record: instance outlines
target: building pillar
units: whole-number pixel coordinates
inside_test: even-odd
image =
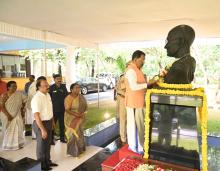
[[[75,82],[76,80],[76,70],[75,57],[74,53],[75,49],[75,47],[71,46],[67,46],[67,51],[66,64],[64,65],[66,65],[65,69],[66,67],[65,76],[66,86],[69,91],[69,89],[71,84]]]

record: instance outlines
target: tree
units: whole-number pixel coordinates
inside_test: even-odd
[[[63,65],[66,58],[66,53],[65,49],[57,49],[53,50],[47,50],[46,55],[48,60],[51,60],[52,62],[56,62],[54,61],[58,62],[58,74],[62,75],[62,65]]]
[[[56,73],[58,73],[62,75],[62,67],[64,64],[64,63],[66,56],[66,50],[62,48],[63,49],[47,49],[45,53],[44,49],[36,50],[24,50],[19,52],[19,54],[25,57],[29,60],[36,61],[41,60],[41,61],[45,60],[45,55],[46,53],[46,60],[48,60],[54,63],[56,62],[58,66],[57,65],[57,69]]]
[[[96,61],[95,63],[97,56],[97,51],[96,49],[82,48],[78,48],[77,51],[78,51],[76,60],[76,64],[79,66],[77,67],[82,66],[79,68],[83,68],[82,69],[78,71],[80,76],[86,76],[84,77],[89,76],[94,77],[95,73],[95,71]],[[84,68],[86,65],[86,70],[84,70]]]
[[[219,69],[220,67],[220,45],[197,45],[199,46],[195,46],[193,49],[194,56],[197,62],[197,66],[196,70],[195,77],[197,79],[196,83],[197,82],[200,84],[205,83],[205,85],[212,84],[217,84],[220,73]]]
[[[125,72],[126,66],[126,59],[123,57],[119,55],[115,61],[117,66],[121,73]]]

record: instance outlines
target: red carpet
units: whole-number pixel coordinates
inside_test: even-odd
[[[127,157],[135,157],[133,156],[140,157],[141,159],[142,155],[139,154],[132,151],[128,149],[128,145],[127,144],[114,153],[102,163],[102,171],[109,171],[113,170],[114,167],[123,159]]]

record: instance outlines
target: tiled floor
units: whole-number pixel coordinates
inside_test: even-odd
[[[101,171],[101,163],[106,159],[114,152],[121,147],[120,142],[119,144],[119,139],[117,139],[110,144],[104,148],[97,147],[91,146],[87,147],[85,154],[78,158],[68,157],[66,154],[66,144],[61,143],[57,141],[55,146],[52,146],[51,152],[52,160],[58,164],[60,165],[52,170],[57,171]],[[23,149],[15,151],[2,151],[0,148],[0,157],[2,157],[8,159],[12,161],[16,161],[22,158],[27,157],[31,158],[36,159],[35,148],[36,150],[36,142],[31,140],[28,136],[25,147]],[[220,148],[209,147],[208,149],[209,171],[220,171]]]
[[[72,171],[101,171],[101,163],[105,160],[114,152],[120,148],[121,148],[121,144],[120,143],[119,138],[118,138],[107,146],[101,151],[96,154],[88,160],[79,166],[75,169]]]
[[[97,153],[104,149],[103,148],[92,146],[88,146],[85,153],[81,156],[78,158],[74,158],[66,155],[66,144],[61,143],[58,141],[56,141],[56,145],[51,147],[51,155],[52,161],[58,164],[59,166],[53,169],[53,171],[70,171],[72,170],[86,161]],[[31,139],[30,137],[26,137],[26,144],[24,148],[19,150],[13,151],[4,151],[0,149],[0,157],[2,157],[9,160],[14,162],[25,157],[36,159],[36,141]]]

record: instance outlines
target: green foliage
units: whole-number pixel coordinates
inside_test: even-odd
[[[144,73],[148,74],[146,75],[151,77],[158,74],[159,74],[160,70],[164,68],[168,65],[172,63],[173,63],[174,59],[175,58],[171,58],[167,57],[166,52],[163,48],[157,47],[149,47],[151,48],[146,48],[142,49],[145,53],[146,55],[145,60],[145,64],[143,68]]]
[[[197,82],[202,83],[205,81],[208,81],[208,83],[213,84],[214,84],[218,83],[218,79],[220,74],[220,69],[219,71],[220,65],[220,45],[199,45],[197,48],[197,53],[194,52],[195,51],[195,49],[192,50],[194,50],[193,53],[195,53],[195,57],[197,62],[197,67],[195,75]],[[207,77],[207,80],[204,80],[205,77]],[[202,65],[199,65],[200,64]]]
[[[121,57],[123,56],[118,56],[115,62],[116,62],[117,67],[120,71],[122,74],[125,70],[126,68],[126,62],[125,58]]]
[[[52,61],[55,62],[53,61],[58,61],[59,64],[63,63],[61,64],[63,64],[66,58],[66,53],[65,49],[55,49],[53,50],[47,50],[46,53],[47,59]]]
[[[66,53],[65,49],[47,49],[46,52],[46,57],[47,59],[52,61],[55,62],[53,61],[58,61],[58,63],[64,63],[66,57]],[[35,60],[44,59],[45,57],[45,53],[43,49],[39,50],[27,50],[19,51],[19,54],[22,56],[29,57],[29,59]]]
[[[28,57],[29,60],[35,60],[33,61],[40,60],[44,59],[44,51],[42,50],[22,50],[24,51],[19,51],[19,53],[21,56]]]

